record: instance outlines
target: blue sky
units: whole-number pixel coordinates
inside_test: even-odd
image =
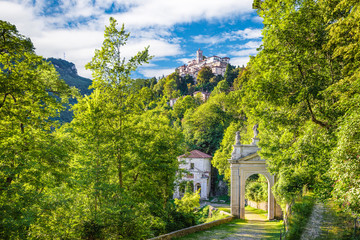
[[[84,69],[84,65],[91,60],[95,49],[100,48],[103,40],[104,25],[108,25],[111,16],[118,20],[119,24],[125,23],[125,29],[131,33],[131,37],[122,51],[124,57],[128,58],[146,46],[150,46],[150,53],[155,56],[150,63],[139,68],[133,77],[157,77],[174,72],[175,68],[195,58],[197,49],[201,48],[205,56],[217,55],[223,57],[230,57],[230,63],[237,66],[246,65],[250,55],[256,55],[256,49],[261,43],[262,20],[257,16],[256,11],[252,9],[252,0],[100,0],[64,0],[60,1],[48,0],[16,0],[8,1],[0,0],[0,18],[16,25],[21,34],[31,38],[36,48],[37,54],[47,57],[63,58],[76,64],[80,76],[91,77],[91,72]]]

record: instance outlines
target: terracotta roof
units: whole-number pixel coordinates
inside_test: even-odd
[[[212,156],[202,152],[198,150],[194,150],[187,154],[184,154],[178,157],[179,158],[212,158]]]

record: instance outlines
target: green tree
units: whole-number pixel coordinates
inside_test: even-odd
[[[208,90],[210,83],[210,79],[215,76],[214,75],[212,72],[211,68],[207,66],[205,66],[198,72],[197,79],[197,84],[198,88],[202,90],[203,91]]]
[[[175,199],[175,203],[177,206],[178,211],[186,213],[190,213],[194,211],[195,208],[200,207],[199,201],[200,199],[200,189],[195,192],[186,192],[182,198],[180,199]]]
[[[179,93],[175,90],[177,89],[177,85],[175,80],[170,78],[171,79],[167,79],[166,83],[164,85],[164,94],[167,98],[171,99],[172,98],[178,97]]]
[[[205,103],[201,105],[193,111],[187,111],[184,116],[182,123],[184,135],[189,148],[195,148],[212,155],[218,149],[223,137],[225,130],[234,119],[239,119],[239,115],[237,107],[234,103],[239,101],[239,94],[235,93],[220,93],[210,97]]]
[[[230,89],[229,85],[228,84],[225,80],[223,80],[219,82],[213,90],[211,94],[214,95],[220,93],[228,92]]]
[[[35,54],[32,41],[19,33],[14,25],[4,21],[0,21],[0,127],[0,232],[0,239],[23,239],[27,238],[30,226],[37,220],[39,212],[43,211],[41,203],[45,196],[51,189],[59,184],[65,176],[69,160],[65,141],[57,134],[53,130],[58,127],[57,122],[53,120],[63,108],[62,104],[66,102],[72,91],[59,77],[53,66],[45,61],[42,57]]]
[[[248,70],[252,68],[248,65],[246,68],[242,68],[239,72],[237,77],[234,80],[233,86],[234,90],[238,90],[242,89],[243,85],[247,82],[250,76],[250,71]]]
[[[128,94],[129,90],[128,88],[131,82],[130,73],[136,70],[139,65],[146,63],[151,58],[148,53],[148,47],[131,58],[126,62],[125,58],[121,58],[121,47],[125,45],[130,34],[125,32],[124,24],[119,31],[116,27],[117,24],[115,19],[110,18],[110,25],[106,27],[105,31],[103,44],[101,50],[95,50],[95,55],[92,60],[85,67],[93,71],[93,82],[92,87],[102,92],[101,95],[108,95],[109,102],[102,108],[109,107],[105,110],[109,116],[104,115],[102,116],[113,118],[109,125],[111,129],[109,133],[112,139],[114,144],[111,149],[114,153],[117,159],[118,182],[121,189],[123,184],[122,157],[122,147],[124,143],[122,124],[126,121],[125,100]]]
[[[360,137],[360,115],[358,111],[354,111],[345,118],[339,127],[339,130],[337,134],[338,140],[336,148],[334,148],[331,164],[331,173],[332,177],[335,181],[335,184],[333,194],[336,200],[341,204],[342,208],[348,210],[359,217],[360,215],[360,195],[359,191],[360,187],[360,180],[359,178],[360,174],[359,153],[360,147],[359,143]]]
[[[253,179],[249,178],[246,180],[245,195],[245,196],[248,200],[253,201],[257,203],[263,202],[267,202],[268,198],[268,182],[266,178],[263,175],[259,174],[256,179]]]
[[[188,110],[185,114],[183,122],[183,127],[186,141],[190,148],[195,148],[200,150],[209,154],[213,154],[218,147],[223,135],[224,128],[225,128],[224,124],[226,124],[226,114],[221,108],[220,104],[210,103],[206,103],[201,105],[193,112]]]
[[[219,174],[224,175],[224,179],[229,182],[230,182],[231,173],[230,170],[230,165],[228,161],[231,157],[231,154],[233,150],[233,146],[235,142],[234,140],[236,132],[241,130],[244,129],[244,123],[241,121],[239,121],[233,120],[227,128],[224,133],[224,136],[221,142],[219,147],[216,151],[212,160],[212,163],[214,167],[218,169],[219,173]]]
[[[192,76],[187,74],[183,77],[181,77],[181,81],[179,85],[179,89],[182,95],[188,94],[192,94],[192,92],[189,92],[189,86],[193,86],[195,84],[194,82],[194,78]]]
[[[86,66],[93,71],[94,80],[93,84],[94,90],[90,96],[83,99],[74,107],[75,117],[72,123],[73,135],[79,146],[78,152],[74,155],[75,179],[83,182],[78,186],[84,196],[89,196],[86,205],[90,212],[78,212],[86,217],[83,223],[79,223],[84,238],[92,238],[137,239],[147,238],[165,232],[164,214],[166,215],[168,201],[172,194],[178,163],[176,158],[182,151],[182,137],[180,132],[171,127],[169,119],[164,115],[159,115],[159,109],[150,110],[149,106],[154,100],[154,92],[146,87],[137,92],[131,89],[132,83],[130,75],[138,65],[147,62],[149,58],[147,48],[127,61],[120,57],[120,47],[124,45],[129,36],[122,26],[121,30],[116,30],[116,21],[111,18],[110,24],[105,31],[105,39],[101,50],[96,50],[93,60]]]
[[[235,67],[229,64],[227,64],[224,75],[224,80],[227,82],[229,86],[232,86],[235,78],[238,76],[239,72],[239,68],[235,68]]]
[[[160,78],[162,79],[158,79],[160,80],[154,85],[153,90],[156,92],[157,96],[162,96],[164,93],[164,86],[166,82],[166,79],[164,78]]]
[[[191,111],[195,109],[198,106],[195,100],[192,96],[187,95],[185,97],[178,99],[174,106],[173,111],[175,118],[180,119],[180,120],[184,117],[185,113],[187,110]]]
[[[328,5],[332,14],[328,18],[329,41],[325,49],[332,52],[333,61],[340,61],[343,67],[341,69],[341,80],[338,82],[328,91],[334,99],[338,100],[334,105],[334,109],[339,109],[343,115],[338,119],[336,132],[337,140],[336,146],[333,150],[331,160],[331,176],[334,181],[334,188],[333,195],[337,202],[341,204],[343,208],[360,217],[359,201],[360,197],[359,188],[359,159],[358,155],[359,127],[359,92],[360,70],[359,64],[357,64],[360,60],[360,32],[359,28],[360,16],[360,3],[357,1],[347,1],[340,0],[336,1],[325,1]]]
[[[259,15],[264,19],[263,44],[258,55],[251,59],[248,77],[241,77],[237,88],[246,94],[243,103],[247,103],[246,112],[251,121],[260,121],[261,154],[268,162],[270,171],[277,174],[278,180],[275,186],[275,194],[279,202],[286,203],[292,203],[302,192],[304,187],[314,191],[317,197],[328,198],[331,192],[333,182],[335,182],[335,196],[339,196],[336,190],[345,189],[354,183],[342,184],[344,176],[334,172],[330,176],[329,167],[340,168],[346,158],[341,152],[334,149],[342,144],[343,134],[341,128],[351,128],[347,119],[351,116],[355,122],[358,106],[358,79],[359,67],[356,63],[358,59],[359,45],[359,3],[355,1],[322,1],[304,0],[300,1],[290,0],[280,2],[271,0],[267,1],[256,1]],[[350,165],[354,167],[357,162],[351,161]],[[349,206],[358,202],[354,200]],[[356,167],[351,170],[356,172]]]

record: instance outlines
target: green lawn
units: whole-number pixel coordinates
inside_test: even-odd
[[[218,210],[223,211],[229,213],[231,213],[231,211],[230,207],[217,207]]]

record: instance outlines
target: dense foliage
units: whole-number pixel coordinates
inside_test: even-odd
[[[358,1],[327,0],[316,1],[312,0],[290,0],[284,1],[269,0],[254,2],[259,14],[264,20],[263,43],[257,56],[251,59],[248,70],[249,74],[243,75],[239,88],[243,89],[246,112],[249,119],[260,123],[261,153],[262,157],[268,160],[269,170],[278,177],[274,192],[277,199],[281,204],[293,203],[298,196],[302,194],[304,187],[313,191],[317,197],[325,199],[334,196],[343,207],[359,215],[359,178],[358,145],[359,81],[359,25],[360,5]]]
[[[263,202],[267,202],[268,196],[268,184],[267,180],[264,176],[260,174],[250,176],[246,181],[245,194],[246,199],[258,203]]]
[[[50,119],[57,116],[62,108],[62,103],[66,102],[71,93],[71,89],[64,82],[60,80],[54,67],[35,54],[32,42],[18,32],[15,26],[0,20],[1,37],[0,43],[0,162],[0,239],[26,239],[28,230],[32,224],[37,221],[38,213],[45,210],[44,201],[47,197],[49,188],[59,186],[66,175],[70,160],[68,154],[68,140],[59,134],[52,131],[58,124]]]
[[[150,87],[156,85],[131,80],[130,75],[137,67],[150,59],[147,48],[128,60],[122,59],[120,50],[130,36],[123,28],[117,29],[115,20],[110,19],[110,25],[106,27],[104,44],[100,50],[96,50],[94,58],[87,66],[93,73],[92,91],[86,96],[78,99],[78,103],[73,106],[74,117],[70,124],[65,124],[60,128],[55,120],[70,95],[76,93],[60,79],[53,66],[35,54],[30,40],[19,34],[14,26],[6,22],[1,22],[2,35],[1,50],[1,88],[2,100],[0,108],[1,120],[1,194],[0,235],[2,239],[25,239],[29,238],[44,239],[143,239],[193,224],[195,219],[183,212],[178,212],[170,201],[178,167],[177,156],[183,153],[183,138],[181,132],[172,127],[171,121],[167,114],[163,114],[163,104]],[[53,61],[58,67],[65,62]]]

